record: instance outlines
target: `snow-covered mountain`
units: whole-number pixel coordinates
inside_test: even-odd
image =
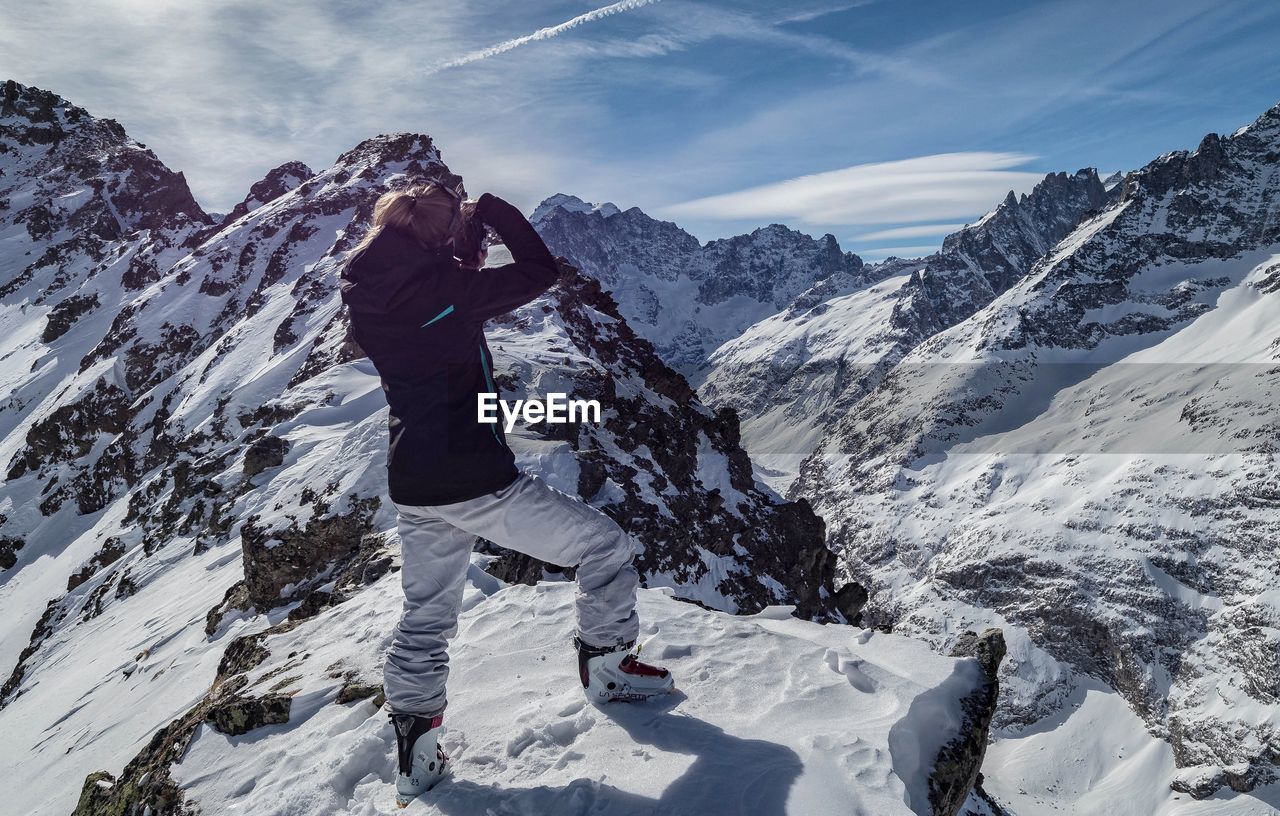
[[[543,201],[531,219],[552,251],[564,257],[612,291],[621,312],[638,334],[654,343],[663,359],[686,376],[696,377],[713,349],[742,333],[750,325],[777,312],[816,282],[828,279],[841,283],[856,278],[863,262],[855,255],[842,251],[831,234],[819,240],[777,224],[744,235],[702,243],[673,223],[653,219],[636,207],[624,211],[612,204],[593,205],[562,193]]]
[[[1029,194],[1009,196],[977,223],[948,236],[939,252],[920,260],[891,259],[862,269],[860,277],[827,278],[809,289],[778,313],[759,322],[713,352],[698,387],[700,395],[712,405],[736,406],[742,418],[744,443],[765,469],[774,488],[785,491],[803,461],[837,420],[851,410],[911,350],[926,339],[976,313],[1024,276],[1038,259],[1076,227],[1084,216],[1101,208],[1108,196],[1093,169],[1047,175]]]
[[[431,177],[458,183],[427,136],[405,134],[368,139],[316,174],[294,162],[272,171],[219,223],[202,212],[181,180],[120,128],[50,94],[10,82],[0,116],[0,370],[4,378],[0,454],[7,473],[0,496],[0,659],[12,670],[0,693],[0,775],[22,782],[7,793],[5,807],[24,814],[217,813],[379,813],[392,767],[387,719],[367,704],[399,605],[394,510],[385,500],[386,408],[378,376],[349,338],[335,275],[383,190]],[[519,395],[555,390],[601,399],[602,424],[524,429],[509,437],[522,466],[613,514],[644,546],[645,617],[663,659],[679,672],[695,713],[612,717],[577,706],[564,585],[505,586],[541,572],[511,555],[478,555],[456,660],[481,691],[451,714],[461,782],[447,797],[414,805],[419,812],[479,812],[590,800],[635,812],[688,798],[697,812],[734,812],[731,799],[707,797],[739,762],[757,763],[780,812],[952,813],[965,801],[980,766],[1004,644],[997,631],[966,639],[957,658],[939,656],[911,641],[835,623],[858,605],[833,586],[834,556],[824,543],[823,524],[804,501],[787,502],[756,483],[732,413],[709,409],[628,322],[601,284],[567,266],[552,292],[493,324],[494,371],[503,389]],[[748,718],[732,699],[773,702]],[[671,785],[690,750],[703,758]],[[578,743],[601,751],[583,763]]]
[[[742,416],[742,439],[773,488],[814,500],[842,557],[843,574],[871,587],[870,620],[947,645],[959,629],[998,625],[1013,633],[997,742],[987,766],[991,787],[1023,813],[1075,807],[1141,814],[1192,807],[1187,796],[1229,798],[1221,812],[1268,812],[1277,802],[1280,612],[1270,589],[1280,572],[1276,549],[1274,379],[1277,338],[1277,112],[1229,137],[1208,136],[1197,151],[1165,156],[1140,171],[1099,179],[1093,170],[1050,175],[1028,196],[1009,197],[979,222],[949,236],[934,257],[892,260],[819,280],[776,314],[759,321],[714,351],[692,380],[708,404],[734,407]],[[603,217],[580,205],[581,230],[594,240]],[[1075,767],[1083,756],[1114,751],[1128,745],[1112,762]],[[1023,751],[1051,752],[1053,771],[1021,760]],[[603,262],[619,268],[628,262],[619,241]]]
[[[1143,812],[1168,812],[1187,795],[1231,799],[1212,812],[1269,812],[1277,798],[1275,763],[1280,759],[1280,520],[1276,463],[1280,255],[1280,112],[1280,105],[1230,136],[1208,135],[1195,151],[1171,153],[1126,176],[1115,201],[1059,241],[1023,278],[972,316],[918,344],[836,422],[802,469],[792,491],[813,499],[851,576],[869,586],[868,619],[945,644],[956,626],[1001,625],[1011,639],[998,725],[1008,744],[1043,748],[1045,723],[1079,737],[1085,751],[1111,750],[1080,725],[1110,708],[1097,701],[1107,688],[1121,695],[1146,731],[1166,742],[1119,756],[1102,775],[1159,777]],[[1055,790],[1027,793],[1025,763],[999,749],[986,767],[994,790],[1019,813],[1076,803],[1099,779],[1068,772]]]

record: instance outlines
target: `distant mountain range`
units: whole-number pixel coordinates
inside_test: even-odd
[[[865,619],[947,645],[960,627],[1001,626],[1010,636],[994,759],[987,759],[988,786],[1021,814],[1087,799],[1103,772],[1155,801],[1224,791],[1274,791],[1280,745],[1280,600],[1273,588],[1280,573],[1280,488],[1274,456],[1280,441],[1274,406],[1280,387],[1280,114],[1279,105],[1230,136],[1208,135],[1196,150],[1168,153],[1139,170],[1101,180],[1093,170],[1048,175],[1029,195],[1008,197],[982,219],[947,237],[935,255],[831,270],[814,261],[800,238],[790,264],[810,264],[809,286],[780,309],[693,361],[687,346],[675,349],[705,400],[741,414],[744,444],[773,488],[811,501],[828,524],[828,540],[841,554],[841,574],[869,588]],[[1115,762],[1091,776],[1055,770],[1057,794],[1026,794],[1042,780],[1016,758],[1020,750],[1104,752],[1137,733],[1161,738],[1144,761]],[[576,234],[545,230],[565,255],[602,246],[621,288],[639,262],[608,241],[611,220],[574,199]],[[1110,688],[1128,702],[1133,724],[1113,728],[1061,727],[1063,743],[1036,736],[1045,723],[1100,717],[1095,689]],[[659,298],[645,313],[684,308]]]

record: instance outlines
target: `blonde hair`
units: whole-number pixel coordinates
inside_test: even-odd
[[[456,231],[460,221],[460,202],[439,186],[433,185],[418,185],[406,189],[388,192],[379,197],[374,208],[372,225],[364,237],[352,251],[357,252],[363,249],[389,226],[401,229],[413,235],[426,248],[441,248]]]

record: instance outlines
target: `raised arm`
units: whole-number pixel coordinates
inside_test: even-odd
[[[509,311],[527,303],[546,291],[557,279],[559,272],[555,259],[533,227],[518,209],[499,197],[486,193],[477,201],[475,215],[496,232],[512,255],[513,263],[476,270],[461,270],[461,288],[465,294],[465,309],[474,317],[484,320]]]

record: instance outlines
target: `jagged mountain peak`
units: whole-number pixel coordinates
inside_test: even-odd
[[[834,236],[826,235],[818,239],[780,224],[765,225],[747,234],[703,242],[673,223],[654,219],[636,207],[617,212],[613,205],[592,205],[562,193],[545,200],[535,213],[533,221],[550,247],[611,289],[619,299],[621,311],[638,333],[656,344],[663,359],[686,375],[695,377],[714,348],[739,334],[752,323],[774,313],[820,280],[856,275],[864,264],[856,255],[842,251]]]
[[[1251,135],[1257,139],[1271,140],[1280,139],[1280,102],[1277,103],[1264,112],[1253,122],[1239,129],[1231,135],[1232,139],[1243,135]]]
[[[314,174],[312,170],[302,162],[290,161],[271,170],[260,180],[251,186],[249,193],[243,203],[250,209],[272,200],[295,188]]]
[[[1189,187],[1204,187],[1219,184],[1230,184],[1240,176],[1252,177],[1254,173],[1272,167],[1280,155],[1280,103],[1251,123],[1226,136],[1209,132],[1194,150],[1181,150],[1164,154],[1144,167],[1126,176],[1120,199],[1126,201],[1156,199]]]
[[[0,178],[0,197],[6,204],[0,211],[25,205],[14,217],[27,225],[33,239],[51,238],[60,232],[90,232],[102,239],[112,239],[139,230],[207,225],[211,220],[196,202],[182,174],[171,171],[146,146],[129,138],[120,124],[110,119],[99,119],[54,93],[7,80],[0,89],[0,161],[5,173]]]
[[[123,127],[113,119],[95,118],[84,109],[71,103],[55,93],[19,83],[11,79],[0,85],[0,119],[3,123],[5,136],[22,144],[37,144],[52,145],[77,136],[95,140],[103,147],[125,145],[130,141]]]
[[[1095,168],[1081,168],[1073,174],[1062,171],[1049,173],[1033,187],[1029,193],[1016,194],[1011,189],[998,208],[974,226],[979,226],[987,222],[1003,209],[1012,210],[1035,210],[1056,205],[1066,198],[1082,194],[1091,198],[1095,207],[1103,205],[1105,198],[1105,187]],[[963,234],[963,230],[955,234]]]
[[[728,243],[739,245],[748,243],[793,242],[807,243],[817,241],[821,242],[825,245],[838,244],[837,239],[828,232],[817,239],[802,231],[780,223],[771,223],[757,228],[746,234],[719,239],[714,239],[708,242],[708,246]]]
[[[228,225],[251,211],[292,191],[314,175],[313,171],[304,163],[297,161],[289,161],[272,169],[261,179],[253,184],[245,198],[228,213],[219,219],[220,226]]]
[[[1021,208],[1034,207],[1048,200],[1058,199],[1075,194],[1078,190],[1083,189],[1096,196],[1100,194],[1093,188],[1102,187],[1103,194],[1107,188],[1099,176],[1096,168],[1089,167],[1078,170],[1074,173],[1064,171],[1050,172],[1034,186],[1031,192],[1019,194],[1010,189],[999,205],[976,222],[965,228],[975,228],[981,226],[1003,211],[1016,211]],[[964,229],[952,235],[957,236],[964,234]]]
[[[342,179],[341,183],[352,177],[372,181],[382,173],[400,174],[410,181],[437,177],[438,167],[443,167],[443,159],[432,138],[424,134],[399,133],[380,135],[363,141],[339,156],[329,173]],[[451,184],[461,183],[461,177],[447,172],[441,179]]]
[[[575,213],[595,213],[604,218],[608,218],[623,212],[613,203],[594,204],[572,195],[561,193],[557,193],[542,201],[535,209],[530,219],[534,224],[538,224],[556,210]],[[633,207],[628,212],[634,212],[643,215],[643,211]]]

